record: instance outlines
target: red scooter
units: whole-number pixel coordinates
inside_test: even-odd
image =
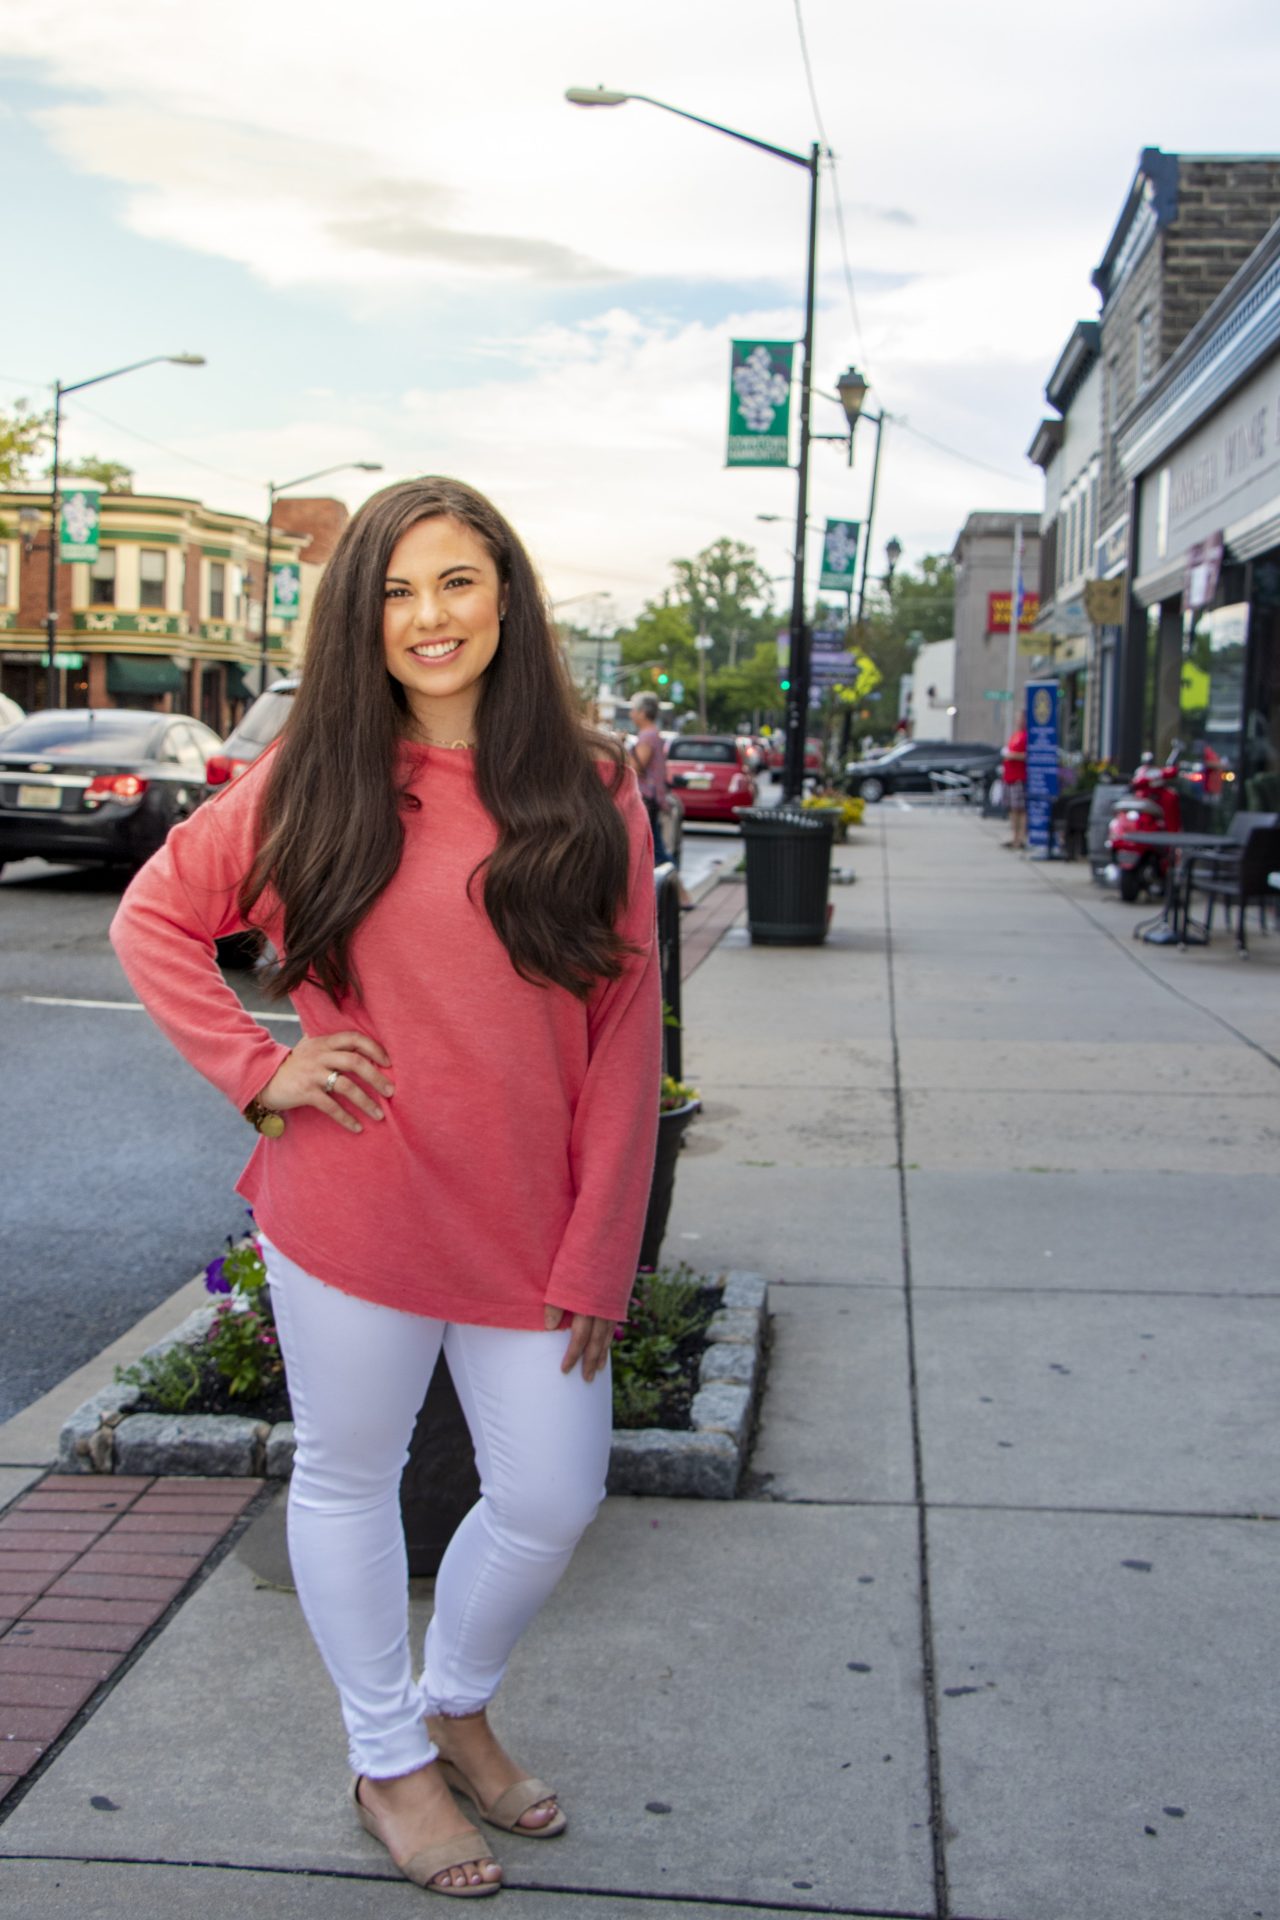
[[[1109,820],[1107,840],[1109,859],[1106,876],[1126,902],[1135,902],[1144,891],[1152,898],[1163,894],[1170,856],[1168,849],[1147,847],[1128,837],[1135,832],[1181,832],[1189,824],[1198,828],[1199,820],[1185,821],[1181,783],[1206,801],[1216,799],[1222,790],[1223,769],[1220,757],[1206,746],[1199,761],[1191,765],[1184,763],[1182,742],[1172,741],[1165,764],[1159,767],[1148,752],[1130,780],[1130,791],[1117,805]],[[1201,811],[1192,801],[1193,815]]]
[[[1182,812],[1178,783],[1181,742],[1173,741],[1165,765],[1157,766],[1151,753],[1145,753],[1131,780],[1129,793],[1119,801],[1109,820],[1107,842],[1109,861],[1106,874],[1126,902],[1135,902],[1144,891],[1151,897],[1163,893],[1168,864],[1168,850],[1144,846],[1128,837],[1135,832],[1181,832]]]

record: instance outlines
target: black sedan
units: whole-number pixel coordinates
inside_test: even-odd
[[[54,862],[139,865],[162,844],[173,825],[190,814],[205,796],[205,766],[222,743],[213,731],[192,717],[123,709],[58,709],[32,714],[0,736],[0,864],[35,856]]]
[[[931,792],[937,784],[932,776],[939,774],[961,775],[971,780],[979,791],[989,787],[1000,767],[1000,749],[988,743],[961,743],[941,741],[907,741],[872,759],[848,764],[845,769],[846,791],[873,803],[887,794],[902,792]]]

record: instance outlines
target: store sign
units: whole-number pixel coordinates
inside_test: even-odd
[[[1177,446],[1160,467],[1142,478],[1139,523],[1137,576],[1163,576],[1166,568],[1190,566],[1189,553],[1224,529],[1229,542],[1233,526],[1275,506],[1280,496],[1280,360],[1274,357]]]
[[[1109,579],[1092,579],[1085,582],[1084,605],[1088,620],[1095,626],[1112,626],[1121,624],[1124,611],[1124,580],[1120,577]]]
[[[844,633],[839,630],[814,630],[811,639],[810,664],[810,687],[826,687],[852,681],[855,668],[854,655],[848,650]]]
[[[851,595],[854,591],[856,568],[860,536],[860,522],[828,519],[825,529],[819,590],[835,590]]]
[[[728,433],[726,460],[727,466],[787,466],[789,462],[789,414],[794,342],[742,341],[732,341]]]
[[[990,634],[1008,633],[1012,615],[1012,596],[1009,591],[989,593],[986,632]],[[1040,598],[1038,593],[1023,593],[1018,625],[1019,633],[1030,633],[1033,629],[1040,612]]]
[[[1043,858],[1048,858],[1050,846],[1050,820],[1052,804],[1058,793],[1058,715],[1059,689],[1057,681],[1029,682],[1026,689],[1027,775],[1027,834],[1029,846]]]
[[[59,546],[59,559],[65,562],[94,562],[99,555],[100,499],[101,490],[96,487],[79,487],[62,495]]]
[[[1220,530],[1210,538],[1192,547],[1187,556],[1183,588],[1183,607],[1197,612],[1209,606],[1215,598],[1224,555],[1223,535]]]

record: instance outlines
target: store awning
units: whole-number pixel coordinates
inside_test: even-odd
[[[244,667],[235,662],[225,663],[225,694],[230,701],[253,698],[253,689],[246,680]]]
[[[107,666],[107,690],[109,694],[151,696],[183,692],[185,684],[185,676],[168,656],[110,655]]]

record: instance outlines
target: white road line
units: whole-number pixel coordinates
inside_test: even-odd
[[[24,1004],[127,1011],[144,1011],[142,1003],[105,1000],[23,995],[21,999]],[[261,1012],[254,1010],[253,1017],[264,1022],[299,1023],[299,1016],[293,1013],[273,1012]]]

